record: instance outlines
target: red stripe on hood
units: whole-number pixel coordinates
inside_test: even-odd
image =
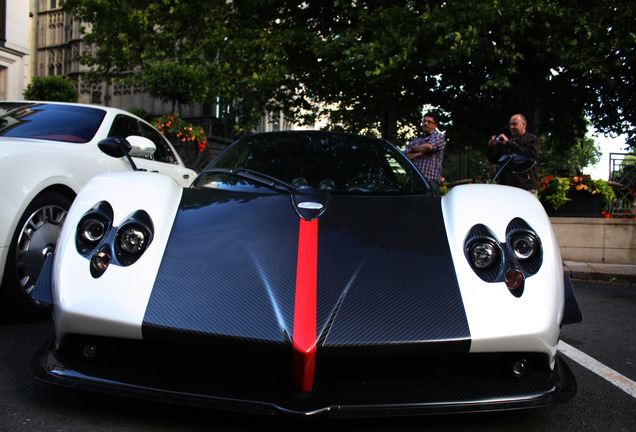
[[[318,220],[308,221],[300,218],[295,305],[293,335],[293,382],[294,390],[300,392],[312,391],[315,368],[316,346],[316,326],[317,272],[317,246]]]

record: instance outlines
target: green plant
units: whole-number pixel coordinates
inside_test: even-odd
[[[591,180],[594,186],[593,187],[601,196],[604,207],[610,207],[616,198],[615,192],[611,186],[606,181],[602,180]]]
[[[567,198],[567,194],[570,189],[570,183],[568,179],[552,176],[541,175],[541,179],[538,191],[538,195],[539,199],[546,203],[556,210],[571,199]]]
[[[450,186],[448,182],[446,181],[444,177],[441,178],[441,179],[439,195],[442,196],[443,196],[448,193],[449,189],[450,191]]]
[[[65,77],[54,75],[43,77],[34,77],[31,83],[29,83],[23,93],[24,100],[50,101],[65,102],[77,102],[79,96],[74,83],[69,79]]]
[[[609,207],[616,198],[615,194],[611,186],[605,180],[592,180],[589,175],[576,176],[569,178],[550,176],[542,174],[538,191],[538,198],[556,210],[568,201],[570,201],[568,194],[572,191],[582,191],[587,192],[593,195],[599,194],[605,207]]]
[[[199,126],[195,126],[190,123],[185,121],[176,113],[170,113],[172,114],[167,114],[153,120],[152,124],[163,134],[167,136],[172,136],[184,143],[189,142],[195,142],[198,147],[200,153],[206,148],[207,142],[207,138],[203,128]]]

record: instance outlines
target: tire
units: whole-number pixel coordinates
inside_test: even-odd
[[[59,234],[71,204],[71,199],[61,193],[54,191],[45,191],[36,197],[29,205],[20,219],[10,245],[7,257],[2,283],[0,287],[0,306],[3,311],[3,317],[11,321],[21,321],[50,316],[50,307],[34,300],[30,296],[44,263],[47,254],[54,251]]]

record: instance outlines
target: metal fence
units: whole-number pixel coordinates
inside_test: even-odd
[[[614,189],[616,196],[611,209],[611,217],[636,217],[636,155],[623,153],[610,153],[610,173],[609,180]]]

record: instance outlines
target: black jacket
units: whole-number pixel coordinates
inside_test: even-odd
[[[541,144],[540,140],[534,135],[530,133],[526,133],[518,138],[514,138],[505,143],[498,143],[494,146],[488,146],[487,153],[488,160],[492,163],[497,163],[501,156],[512,153],[521,154],[525,155],[539,162],[539,155]],[[499,178],[498,183],[518,187],[527,190],[537,189],[539,183],[538,176],[538,162],[529,171],[521,173],[514,173],[510,171],[504,171]]]

